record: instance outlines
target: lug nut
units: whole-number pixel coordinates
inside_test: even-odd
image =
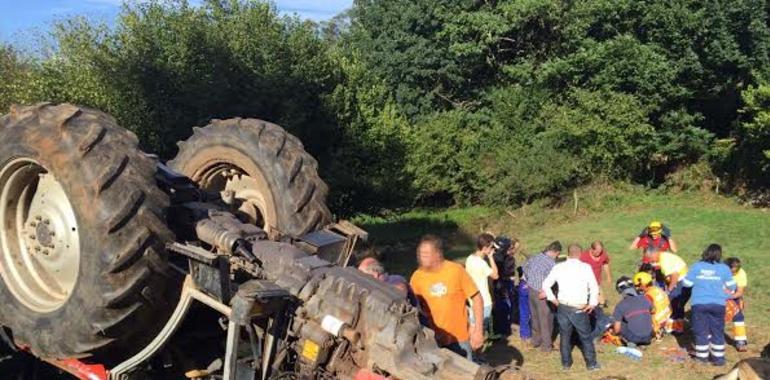
[[[34,234],[30,234],[29,237],[31,240],[36,240],[36,236]]]
[[[42,217],[40,216],[35,216],[35,220],[40,221],[42,220]]]

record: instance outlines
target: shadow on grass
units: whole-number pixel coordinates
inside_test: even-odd
[[[459,260],[470,254],[473,249],[475,237],[462,230],[456,222],[444,219],[424,217],[404,217],[392,220],[379,220],[361,223],[360,227],[369,232],[370,236],[367,248],[357,252],[355,261],[358,262],[366,257],[376,257],[383,263],[389,272],[403,275],[409,278],[416,268],[416,247],[421,237],[427,234],[434,234],[445,240],[445,258],[449,260]]]
[[[506,339],[502,339],[493,343],[486,351],[484,355],[487,363],[491,366],[512,365],[521,367],[524,363],[524,357],[520,350],[509,344]]]

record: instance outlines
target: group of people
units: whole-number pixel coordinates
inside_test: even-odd
[[[610,257],[601,241],[594,241],[586,251],[577,243],[568,245],[566,259],[559,262],[562,246],[558,240],[548,244],[543,251],[529,257],[523,265],[517,266],[515,257],[521,246],[518,240],[484,233],[477,237],[475,251],[466,258],[464,266],[444,259],[444,243],[438,236],[426,235],[420,241],[417,248],[418,267],[407,284],[404,277],[388,275],[375,259],[362,260],[359,269],[403,289],[420,311],[422,322],[433,329],[438,344],[472,360],[480,360],[476,354],[486,340],[510,334],[512,325],[519,324],[519,336],[532,348],[547,353],[553,352],[554,324],[559,328],[561,364],[566,371],[573,366],[572,352],[575,345],[579,346],[589,370],[600,369],[594,345],[599,340],[632,348],[648,346],[666,334],[685,333],[685,304],[691,304],[690,328],[695,337],[693,359],[718,365],[725,365],[724,323],[733,322],[735,347],[739,351],[745,351],[747,343],[743,297],[748,281],[739,258],[732,257],[722,261],[722,247],[711,243],[703,252],[700,260],[690,266],[676,254],[677,247],[668,228],[659,222],[652,222],[634,240],[630,248],[642,250],[640,264],[633,275],[619,277],[614,286],[621,298],[610,314],[604,311],[609,308],[601,284],[612,284]]]

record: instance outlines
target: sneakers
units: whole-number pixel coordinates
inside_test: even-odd
[[[736,350],[739,352],[746,352],[748,351],[747,342],[743,341],[737,341],[735,345]]]
[[[587,369],[589,371],[597,371],[601,369],[601,367],[598,363],[592,366],[588,366]]]

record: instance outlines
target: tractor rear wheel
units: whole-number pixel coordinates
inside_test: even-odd
[[[326,203],[328,188],[318,175],[316,160],[304,150],[302,143],[279,126],[262,120],[233,118],[226,120],[214,120],[205,128],[194,128],[194,134],[187,140],[179,143],[179,151],[176,157],[168,163],[171,168],[190,178],[205,190],[216,193],[228,192],[233,198],[241,218],[262,228],[272,237],[286,236],[297,237],[324,227],[333,219]]]
[[[66,104],[59,105],[41,104],[30,107],[12,107],[10,114],[0,117],[0,295],[0,324],[11,330],[15,344],[27,348],[39,357],[65,358],[94,356],[105,363],[115,363],[135,353],[159,331],[175,304],[176,281],[169,276],[164,244],[173,238],[165,223],[165,210],[168,206],[168,196],[158,188],[154,179],[156,160],[140,152],[135,134],[117,126],[113,118],[101,112]]]

